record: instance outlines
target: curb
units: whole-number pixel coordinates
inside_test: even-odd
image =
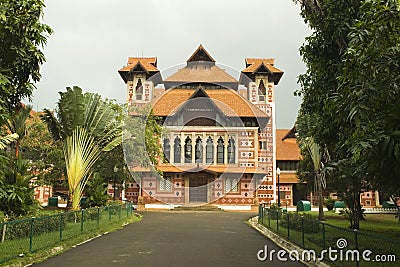
[[[264,226],[258,223],[258,216],[256,216],[248,220],[249,225],[251,226],[273,242],[280,247],[288,252],[295,250],[299,252],[300,254],[305,250],[288,241],[277,234],[273,232]],[[310,262],[301,260],[299,261],[310,267],[330,267],[329,265],[323,262],[318,261],[314,262]]]

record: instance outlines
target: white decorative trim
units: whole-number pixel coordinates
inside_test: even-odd
[[[251,211],[251,205],[237,205],[239,206],[231,205],[217,205],[217,207],[223,210],[230,211]]]
[[[175,205],[159,204],[145,204],[145,209],[169,209],[167,210],[174,209],[176,207],[180,206],[179,205]]]

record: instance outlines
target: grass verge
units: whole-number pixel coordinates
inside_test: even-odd
[[[400,258],[400,244],[398,240],[400,225],[393,214],[366,214],[366,220],[361,222],[361,231],[356,231],[349,229],[349,223],[343,216],[326,211],[325,215],[326,221],[317,227],[309,227],[311,223],[310,219],[304,219],[304,229],[307,230],[303,234],[299,225],[291,225],[289,231],[287,227],[290,217],[284,216],[277,222],[276,217],[273,219],[267,216],[263,218],[263,224],[272,231],[279,234],[281,237],[303,248],[316,251],[317,255],[321,255],[322,250],[330,248],[337,249],[338,240],[344,240],[346,244],[342,251],[345,253],[350,250],[358,250],[362,255],[362,252],[368,250],[372,252],[371,261],[364,260],[360,257],[360,262],[359,266],[376,266],[379,259],[386,259],[386,262],[380,261],[379,266],[399,266]],[[350,259],[333,261],[327,259],[327,263],[333,266],[356,266],[356,262]],[[311,220],[315,221],[318,213],[310,212],[313,217]],[[296,214],[290,213],[293,217],[294,218]],[[394,262],[390,261],[395,258]]]
[[[54,245],[54,246],[45,248],[31,254],[25,254],[19,258],[15,258],[1,264],[0,266],[6,266],[13,267],[28,266],[34,263],[42,262],[46,259],[62,253],[84,242],[94,238],[98,237],[107,233],[115,231],[121,229],[126,225],[132,223],[140,221],[142,219],[141,215],[137,214],[119,221],[113,222],[109,224],[100,226],[99,228],[94,228],[92,231],[83,233],[64,240]]]

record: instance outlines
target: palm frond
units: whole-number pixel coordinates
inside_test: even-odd
[[[6,136],[2,137],[0,137],[0,149],[5,149],[7,146],[8,145],[16,141],[19,137],[17,133],[13,133]]]
[[[58,112],[59,122],[61,125],[66,136],[71,136],[76,127],[83,125],[84,121],[85,113],[85,109],[84,96],[81,88],[77,86],[73,86],[73,88],[67,87],[67,92],[59,92],[61,97],[57,104],[58,106]]]
[[[54,115],[53,112],[47,109],[44,109],[43,114],[39,116],[43,122],[45,122],[52,137],[55,141],[62,139],[64,136],[65,135],[62,127],[61,126],[61,125],[57,119]]]
[[[81,127],[78,127],[73,131],[71,136],[67,137],[64,149],[66,163],[69,188],[70,193],[73,195],[72,206],[73,209],[78,209],[81,197],[92,167],[99,157],[101,152],[99,146],[95,143],[94,138],[89,135],[85,129]]]

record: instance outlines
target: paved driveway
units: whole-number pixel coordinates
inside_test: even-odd
[[[257,259],[257,252],[267,245],[269,251],[281,249],[244,222],[255,214],[248,213],[214,212],[141,212],[144,218],[141,222],[132,224],[119,231],[108,234],[70,250],[58,256],[54,257],[33,266],[98,266],[151,266],[219,266],[247,266],[304,266],[300,263],[288,262],[277,262],[276,257],[273,262],[262,262]]]

